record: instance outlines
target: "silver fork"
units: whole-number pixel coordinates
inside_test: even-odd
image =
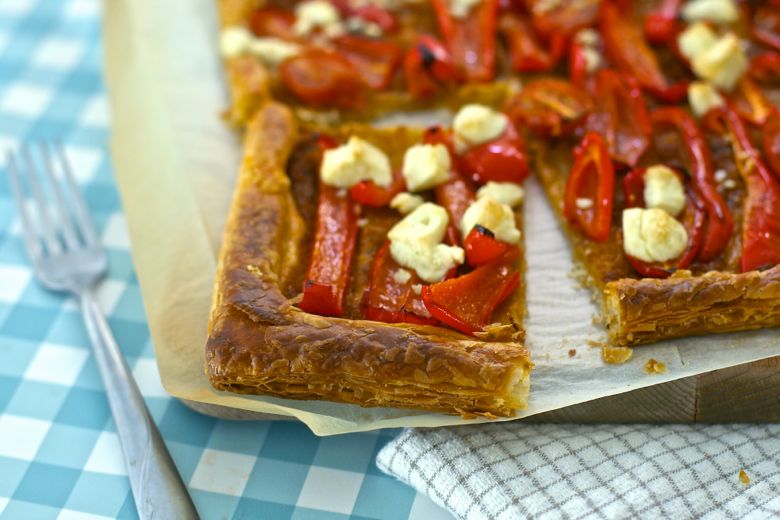
[[[108,268],[107,256],[101,245],[75,181],[62,146],[40,143],[36,146],[38,154],[31,153],[31,146],[24,145],[16,158],[9,151],[7,168],[22,223],[25,245],[37,278],[49,290],[68,293],[80,301],[84,321],[104,385],[123,451],[136,507],[141,519],[183,519],[198,518],[196,510],[155,424],[151,417],[123,356],[98,305],[94,290]],[[48,203],[39,178],[41,169],[53,194],[53,204]],[[22,182],[24,176],[32,191],[32,205],[27,207]],[[54,156],[64,177],[64,186],[56,179]],[[72,212],[66,199],[66,192],[71,202]]]

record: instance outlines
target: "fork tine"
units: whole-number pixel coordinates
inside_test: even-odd
[[[87,245],[93,246],[99,243],[97,232],[90,218],[83,198],[80,193],[71,168],[66,156],[64,148],[61,142],[57,141],[54,147],[57,152],[58,159],[63,169],[71,198],[74,204],[75,212],[81,233]]]
[[[55,203],[57,210],[59,221],[61,223],[63,235],[68,248],[72,249],[76,249],[79,245],[78,239],[66,203],[60,184],[62,183],[56,179],[50,152],[50,146],[42,141],[39,145],[44,161],[44,169],[55,196]]]
[[[44,242],[50,253],[59,253],[63,250],[57,238],[55,226],[50,217],[48,205],[44,196],[38,177],[36,168],[29,150],[29,146],[26,143],[22,148],[21,154],[25,162],[30,184],[37,207],[40,223],[43,233]]]
[[[22,224],[25,246],[34,265],[41,256],[41,245],[35,228],[30,217],[23,193],[19,176],[19,173],[13,153],[9,151],[7,155],[7,169],[11,183],[13,193],[20,215]]]

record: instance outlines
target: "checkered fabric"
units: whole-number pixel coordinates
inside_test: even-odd
[[[27,140],[62,138],[110,257],[110,272],[99,290],[99,300],[163,436],[203,518],[296,518],[315,519],[354,518],[445,518],[450,516],[409,487],[380,472],[373,463],[376,453],[396,432],[371,433],[318,439],[298,422],[233,422],[217,420],[193,412],[167,395],[161,386],[130,253],[128,237],[106,149],[109,126],[106,98],[101,78],[100,0],[0,0],[0,517],[15,519],[136,518],[136,514],[114,426],[77,305],[42,289],[34,280],[23,248],[20,225],[2,167],[7,152]]]
[[[408,430],[382,449],[378,457],[379,468],[405,481],[464,519],[564,518],[613,519],[658,518],[668,519],[780,518],[780,425],[672,425],[668,426],[636,425],[540,425],[499,423],[480,427],[428,430]]]

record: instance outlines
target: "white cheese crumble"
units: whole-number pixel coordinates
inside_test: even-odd
[[[575,201],[575,206],[579,209],[591,209],[594,205],[594,201],[590,198],[578,197]]]
[[[707,82],[699,81],[694,81],[689,84],[688,91],[688,101],[694,114],[698,117],[701,117],[713,108],[724,106],[724,100],[715,88]]]
[[[328,0],[310,0],[299,4],[296,8],[296,19],[293,28],[296,35],[301,36],[305,36],[310,34],[317,30],[321,30],[327,37],[334,37],[339,35],[343,32],[343,28],[338,10]]]
[[[370,143],[356,136],[352,136],[346,144],[324,151],[320,173],[322,180],[326,185],[342,188],[348,188],[364,180],[371,180],[379,186],[389,186],[392,181],[392,174],[390,160],[384,152]]]
[[[716,182],[721,183],[727,179],[728,178],[728,174],[726,170],[722,169],[719,169],[714,172],[714,177],[716,181]]]
[[[440,243],[445,235],[449,220],[446,210],[442,207],[432,203],[426,202],[407,215],[390,229],[388,236],[390,240],[390,251],[393,258],[399,265],[414,270],[423,281],[431,283],[442,280],[449,270],[464,262],[465,254],[463,248],[451,246]]]
[[[464,239],[475,226],[479,225],[490,230],[494,235],[495,239],[511,244],[517,244],[520,240],[521,234],[516,225],[515,215],[510,206],[501,203],[490,197],[484,197],[471,204],[462,217],[460,225],[461,233]]]
[[[252,33],[244,27],[235,26],[225,28],[221,31],[220,38],[220,51],[223,57],[228,58],[232,58],[240,55],[244,53],[253,37]]]
[[[412,290],[415,294],[420,295],[422,291],[422,284],[413,284],[412,286]]]
[[[405,215],[411,212],[426,201],[421,196],[405,192],[401,192],[394,196],[390,203],[390,207]]]
[[[666,262],[679,257],[686,250],[688,239],[687,232],[683,225],[665,211],[659,208],[631,208],[623,210],[623,243],[626,254],[646,262]]]
[[[506,131],[508,124],[507,116],[486,106],[478,104],[469,104],[461,108],[456,115],[453,122],[454,140],[457,151],[461,153],[474,146],[491,141],[499,137]]]
[[[238,26],[223,28],[220,37],[220,50],[223,57],[228,58],[233,58],[246,53],[256,56],[268,65],[276,67],[283,61],[299,53],[300,49],[299,45],[276,38],[270,37],[256,37],[246,28]]]
[[[426,190],[448,181],[450,176],[451,160],[447,148],[442,144],[418,144],[407,149],[404,156],[402,171],[408,190],[413,192]]]
[[[736,22],[739,18],[739,11],[736,3],[732,0],[690,0],[682,7],[681,12],[682,17],[686,22],[703,21],[708,21],[720,24],[730,24]]]
[[[486,197],[490,197],[499,202],[514,208],[522,204],[524,197],[524,190],[522,186],[516,183],[508,182],[498,182],[490,181],[479,189],[476,194],[478,199]]]
[[[714,46],[718,38],[714,30],[706,24],[702,22],[696,22],[686,27],[686,29],[679,34],[677,43],[680,51],[684,56],[690,60]]]
[[[685,206],[686,202],[684,187],[679,178],[671,169],[663,165],[656,165],[647,168],[644,178],[644,199],[646,208],[658,208],[664,210],[671,216],[675,217],[681,213]]]
[[[734,33],[727,33],[719,38],[712,47],[694,56],[691,62],[693,71],[700,77],[707,80],[720,89],[730,91],[734,88],[748,68],[749,62],[740,40]]]
[[[466,18],[469,14],[473,7],[480,3],[483,0],[448,0],[448,5],[449,11],[452,16],[456,18]]]
[[[397,283],[402,285],[407,283],[411,278],[411,273],[405,269],[397,269],[393,274],[393,280]]]

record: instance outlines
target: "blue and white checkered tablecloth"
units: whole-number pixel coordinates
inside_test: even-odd
[[[62,138],[110,257],[110,272],[99,291],[100,302],[162,434],[203,518],[450,518],[429,500],[375,468],[375,455],[396,431],[318,438],[296,422],[228,422],[197,414],[168,396],[161,386],[130,252],[126,228],[106,149],[110,124],[101,73],[100,0],[0,0],[0,153],[5,154],[26,140]],[[0,174],[0,517],[18,519],[135,518],[136,513],[108,405],[76,303],[44,291],[34,280],[23,249],[21,231],[7,180]]]

